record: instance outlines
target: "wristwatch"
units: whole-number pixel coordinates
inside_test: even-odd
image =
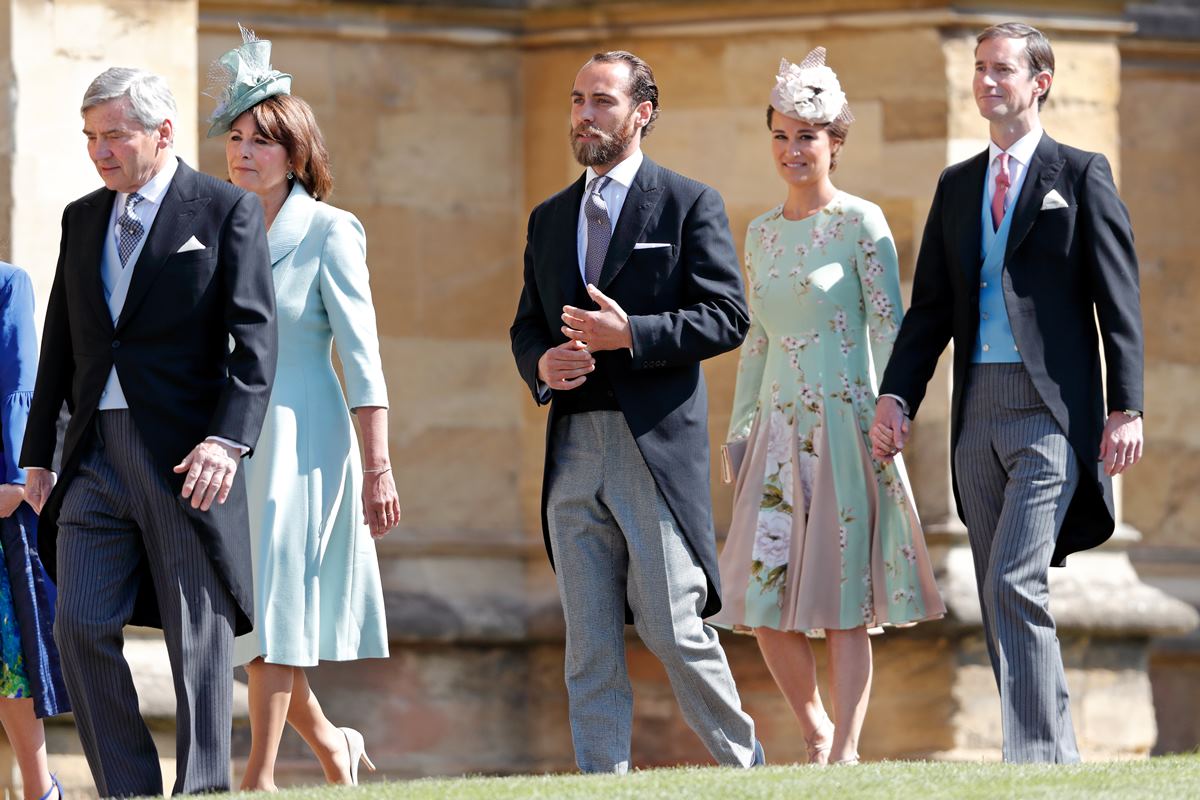
[[[1125,415],[1132,420],[1142,417],[1142,413],[1140,410],[1128,409],[1124,409],[1120,412]]]

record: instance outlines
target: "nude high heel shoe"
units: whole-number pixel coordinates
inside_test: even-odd
[[[346,740],[348,749],[351,785],[358,785],[358,771],[360,764],[365,765],[369,771],[373,772],[377,769],[365,751],[365,743],[362,734],[357,730],[345,727],[338,728],[343,734]]]
[[[827,715],[824,721],[814,734],[811,740],[805,739],[808,757],[808,763],[823,766],[827,764],[834,737],[834,723]]]

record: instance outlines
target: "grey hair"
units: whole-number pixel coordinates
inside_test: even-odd
[[[115,67],[105,71],[95,78],[86,90],[80,110],[81,115],[91,108],[113,100],[128,98],[130,105],[130,116],[147,131],[155,130],[166,118],[174,121],[177,115],[176,102],[166,82],[162,77],[143,69]]]

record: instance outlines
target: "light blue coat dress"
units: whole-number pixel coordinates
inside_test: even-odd
[[[388,405],[365,257],[365,233],[354,215],[314,200],[297,182],[268,232],[276,296],[279,339],[278,367],[266,420],[253,455],[245,462],[254,577],[255,629],[235,641],[235,664],[243,664],[261,655],[270,663],[312,667],[320,660],[336,661],[388,656],[388,644],[381,581],[375,546],[362,517],[361,494],[363,479],[361,456],[348,408]],[[346,383],[345,397],[331,361],[331,343],[336,343]]]

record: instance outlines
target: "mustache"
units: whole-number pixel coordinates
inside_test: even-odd
[[[576,138],[582,135],[596,136],[602,139],[606,139],[611,138],[611,134],[592,126],[581,126],[572,129],[572,137]]]

